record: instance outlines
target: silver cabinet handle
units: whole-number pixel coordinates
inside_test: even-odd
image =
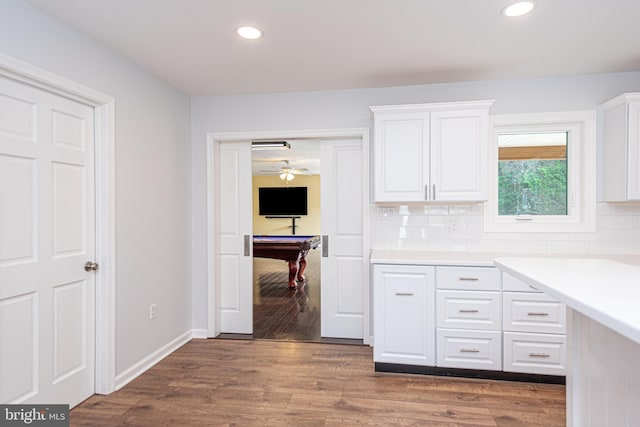
[[[476,309],[460,309],[459,312],[462,313],[477,313],[480,311]]]
[[[329,240],[328,235],[323,235],[322,238],[322,257],[328,257],[329,252],[329,248],[328,241]]]
[[[462,348],[461,347],[460,352],[467,353],[478,353],[481,351],[478,349],[472,349]]]
[[[530,358],[531,357],[540,358],[549,358],[550,356],[549,354],[543,353],[529,353]]]
[[[432,200],[436,201],[436,186],[437,185],[433,184],[432,189]]]
[[[550,313],[542,312],[527,312],[528,316],[548,316],[549,314]]]
[[[459,280],[462,281],[479,281],[479,278],[471,277],[459,277]]]
[[[398,296],[413,296],[414,294],[415,293],[407,292],[396,292],[395,295]]]
[[[430,186],[426,185],[424,187],[424,196],[425,200],[429,200],[429,187]]]
[[[244,235],[244,256],[250,256],[251,238],[251,236],[249,235]]]

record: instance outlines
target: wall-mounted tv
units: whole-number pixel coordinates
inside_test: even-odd
[[[259,187],[259,215],[266,216],[284,216],[307,215],[307,187]]]

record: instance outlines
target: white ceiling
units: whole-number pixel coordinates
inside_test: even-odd
[[[506,0],[26,0],[69,25],[111,47],[177,87],[193,95],[211,95],[376,87],[459,81],[640,70],[640,0],[537,0],[537,8],[529,15],[511,20],[500,15]],[[264,37],[256,41],[241,40],[234,31],[240,25],[254,25],[264,30]]]
[[[537,0],[537,8],[525,17],[507,19],[499,13],[509,0],[25,0],[67,24],[103,43],[190,95],[213,95],[381,87],[446,82],[640,70],[640,0]],[[254,175],[289,160],[296,167],[305,167],[319,174],[319,153],[317,141],[292,141],[292,149],[287,152],[254,152]],[[264,37],[256,41],[242,40],[234,31],[243,24],[256,26],[264,30]]]

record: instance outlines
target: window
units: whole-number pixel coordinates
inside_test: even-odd
[[[497,135],[498,151],[498,215],[567,215],[567,146],[568,132],[542,132],[538,133],[501,133]]]
[[[559,113],[492,116],[490,197],[485,206],[485,230],[491,232],[587,232],[595,230],[595,112],[564,112]]]

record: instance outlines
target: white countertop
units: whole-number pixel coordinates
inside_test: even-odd
[[[640,344],[640,267],[606,259],[572,258],[502,257],[495,260],[496,266],[566,304],[573,309],[626,337]]]

